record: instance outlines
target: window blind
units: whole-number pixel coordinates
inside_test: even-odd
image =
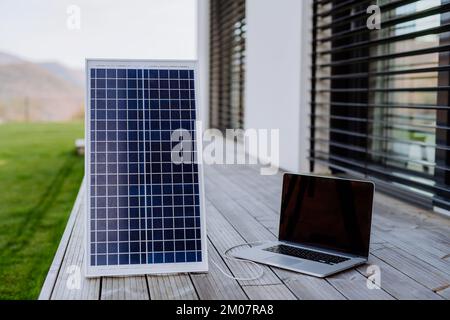
[[[210,127],[217,128],[223,130],[230,128],[234,129],[243,128],[244,114],[244,90],[245,68],[245,41],[246,35],[245,12],[245,0],[211,0],[210,5]]]
[[[312,172],[318,164],[328,167],[335,173],[342,173],[369,178],[377,182],[378,187],[396,196],[421,205],[450,209],[450,105],[449,100],[450,80],[450,0],[424,0],[420,1],[400,0],[359,1],[349,0],[314,0],[313,5],[313,50],[311,107],[310,162]],[[373,4],[378,5],[381,13],[381,29],[368,29],[367,21],[370,15],[366,9]]]

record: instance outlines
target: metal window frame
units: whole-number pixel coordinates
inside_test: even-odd
[[[363,24],[369,15],[362,9],[377,1],[329,0],[313,0],[312,58],[311,101],[309,152],[310,169],[313,173],[317,164],[325,165],[334,173],[342,173],[365,177],[377,181],[381,190],[410,202],[428,207],[437,207],[449,210],[450,204],[450,100],[450,0],[441,0],[441,5],[418,12],[391,17],[382,22],[386,27],[428,16],[441,14],[441,26],[400,35],[388,36],[378,39],[371,39],[369,30]],[[368,131],[367,124],[378,123],[371,116],[372,110],[388,108],[427,109],[436,110],[437,118],[436,129],[436,144],[423,144],[424,148],[434,148],[436,157],[434,165],[435,171],[434,176],[427,177],[434,180],[435,186],[425,185],[419,173],[402,170],[404,175],[400,176],[390,171],[388,167],[379,167],[368,157],[375,152],[369,149],[369,140],[383,139]],[[395,89],[389,88],[373,88],[369,81],[375,77],[403,74],[423,73],[436,71],[439,83],[436,87]],[[436,92],[438,100],[437,105],[386,105],[369,103],[369,94],[373,92],[415,92],[413,91]],[[371,61],[380,61],[430,53],[439,53],[439,66],[431,68],[409,69],[398,71],[387,70],[372,72],[368,67]],[[371,55],[370,48],[378,45],[417,37],[426,34],[439,34],[439,46],[395,53]],[[391,10],[416,1],[416,0],[394,0],[380,6],[381,10]],[[317,125],[319,117],[328,117],[329,128]],[[318,151],[317,146],[325,143],[328,147],[328,152]],[[318,75],[321,68],[329,68],[329,76]],[[327,94],[328,102],[321,101],[317,97],[321,94]],[[319,111],[325,104],[329,109],[329,114],[324,114]],[[324,43],[330,43],[328,48],[319,50],[319,46]],[[318,85],[321,81],[329,81],[329,87]],[[433,196],[425,196],[416,190],[424,190]],[[333,7],[321,11],[321,6],[326,4]],[[320,23],[321,18],[329,16],[327,23]],[[330,34],[320,37],[320,33],[326,29]],[[324,131],[328,131],[328,137],[323,139]],[[393,155],[381,154],[383,158]],[[414,192],[408,187],[417,188]]]
[[[229,129],[242,129],[244,126],[244,97],[245,75],[245,60],[246,40],[244,35],[245,31],[245,0],[210,0],[210,53],[209,57],[210,61],[210,82],[209,86],[210,94],[210,113],[209,115],[210,127],[222,130]],[[241,33],[237,42],[234,33],[239,22]]]

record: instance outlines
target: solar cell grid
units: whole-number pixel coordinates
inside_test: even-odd
[[[183,129],[189,132],[195,145],[196,116],[195,65],[187,63],[176,66],[149,62],[123,67],[123,63],[114,64],[110,62],[104,67],[91,66],[88,60],[89,116],[87,166],[90,170],[89,189],[88,261],[87,266],[91,271],[97,268],[107,273],[116,273],[126,267],[131,271],[183,271],[187,264],[198,264],[199,271],[205,269],[204,226],[201,217],[202,207],[200,169],[198,163],[187,163],[179,164],[172,162],[172,150],[177,141],[170,141],[174,130]]]

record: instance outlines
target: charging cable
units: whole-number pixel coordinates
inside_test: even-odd
[[[214,265],[222,274],[228,278],[233,279],[239,281],[252,281],[256,280],[260,278],[264,275],[264,268],[259,264],[253,261],[245,259],[240,258],[236,258],[227,254],[232,250],[244,246],[251,245],[249,246],[266,243],[268,241],[259,241],[257,242],[253,242],[236,245],[226,250],[222,255],[225,260],[233,261],[250,264],[256,266],[259,271],[255,276],[251,277],[236,277],[224,271],[214,260],[210,260]]]

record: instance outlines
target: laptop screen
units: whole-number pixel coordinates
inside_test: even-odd
[[[374,188],[372,183],[359,181],[311,176],[284,174],[283,184],[279,240],[295,243],[314,246],[367,257],[369,249],[372,207]]]

